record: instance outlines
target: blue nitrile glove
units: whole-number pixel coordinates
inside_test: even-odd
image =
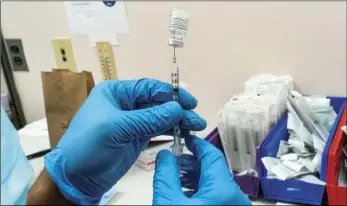
[[[170,151],[164,150],[157,155],[155,173],[153,183],[153,205],[234,205],[251,205],[250,201],[235,182],[232,175],[229,170],[224,156],[222,152],[206,141],[196,137],[188,136],[185,142],[189,150],[192,151],[195,156],[197,161],[200,165],[200,169],[196,169],[192,174],[200,171],[197,191],[191,197],[187,197],[182,191],[180,179],[177,170],[177,163],[174,157]],[[193,184],[187,187],[195,188],[193,179]],[[192,171],[192,167],[188,170]],[[192,164],[196,164],[193,161]]]
[[[206,122],[193,112],[189,110],[197,106],[197,100],[184,90],[180,88],[180,104],[172,101],[172,89],[171,85],[160,81],[149,79],[126,81],[106,81],[99,84],[94,88],[89,96],[71,122],[67,130],[54,150],[45,156],[45,168],[63,195],[68,199],[77,204],[98,204],[102,195],[112,187],[129,169],[152,137],[165,133],[169,133],[174,125],[180,124],[181,129],[192,130],[203,130],[206,126]]]

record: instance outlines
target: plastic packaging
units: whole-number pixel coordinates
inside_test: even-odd
[[[229,169],[233,171],[236,181],[240,184],[243,191],[251,196],[257,196],[259,181],[257,177],[258,173],[258,166],[260,162],[259,155],[259,145],[264,140],[275,125],[283,112],[286,110],[286,95],[293,87],[292,77],[288,76],[283,76],[279,77],[269,74],[263,74],[254,76],[245,82],[244,92],[239,94],[234,94],[219,112],[218,117],[218,126],[219,134],[211,133],[215,144],[220,144],[221,149],[225,154],[228,163]],[[221,138],[219,142],[217,141],[217,137]]]
[[[269,131],[271,126],[271,114],[270,109],[274,102],[268,101],[270,98],[266,99],[261,96],[240,94],[237,94],[232,97],[220,111],[218,115],[218,126],[220,133],[222,144],[225,152],[228,165],[231,170],[245,174],[244,171],[249,170],[255,171],[257,169],[256,164],[256,146],[265,138]]]
[[[329,133],[322,157],[322,162],[320,170],[320,179],[323,184],[310,183],[307,176],[305,181],[301,181],[302,177],[298,180],[287,180],[283,181],[278,179],[267,177],[267,171],[262,163],[260,164],[259,173],[264,196],[265,199],[270,199],[288,202],[293,202],[309,204],[320,205],[322,201],[325,189],[324,181],[325,181],[327,165],[325,151],[329,150],[331,142],[335,133],[337,127],[337,123],[341,118],[343,108],[346,102],[346,97],[327,97],[330,98],[331,104],[337,114],[337,117]],[[287,128],[287,115],[285,115],[278,123],[269,135],[269,137],[264,140],[260,147],[260,157],[275,157],[281,140],[288,140],[289,134]]]
[[[303,166],[305,165],[300,164],[295,161],[292,161],[286,160],[282,162],[283,165],[296,172],[297,173],[305,171],[307,169]]]
[[[237,134],[238,120],[234,113],[229,113],[231,114],[227,115],[227,112],[221,112],[220,115],[220,119],[218,123],[218,127],[220,131],[220,134],[223,140],[222,141],[223,146],[228,164],[230,170],[241,171],[242,171],[242,167],[240,158],[239,147],[239,143],[236,137]]]
[[[279,158],[283,161],[296,161],[298,158],[298,154],[294,153],[289,153],[287,154],[283,155]]]
[[[276,105],[277,119],[279,119],[281,115],[286,109],[286,96],[288,92],[289,91],[293,89],[293,82],[292,78],[288,75],[281,76],[277,76],[270,74],[259,74],[261,75],[256,75],[249,78],[245,83],[245,88],[244,92],[247,94],[264,95],[264,94],[271,95],[276,98]]]

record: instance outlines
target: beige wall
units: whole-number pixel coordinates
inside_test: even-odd
[[[231,2],[224,1],[220,2],[207,1],[180,2],[156,2],[136,1],[125,3],[131,35],[119,35],[120,47],[114,48],[120,79],[147,77],[168,81],[172,49],[167,46],[168,34],[168,22],[170,13],[173,8],[179,8],[190,12],[189,33],[185,40],[185,48],[178,51],[178,60],[182,65],[181,78],[199,101],[198,112],[209,121],[208,131],[216,125],[216,112],[229,98],[234,93],[242,91],[244,82],[250,75],[267,72],[278,74],[291,74],[302,92],[313,94],[346,95],[346,6],[344,2]],[[1,13],[1,23],[5,38],[22,38],[30,72],[15,72],[15,79],[26,117],[29,122],[43,117],[44,113],[40,72],[56,66],[50,41],[53,37],[70,36],[63,2],[40,2],[2,2]],[[96,81],[102,80],[95,50],[89,46],[87,36],[71,36],[79,69],[87,69],[93,72]]]
[[[3,74],[2,67],[0,68],[1,70],[0,69],[1,77],[1,92],[3,92],[8,93],[8,89],[7,86],[6,81]]]

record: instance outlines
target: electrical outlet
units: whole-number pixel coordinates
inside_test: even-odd
[[[13,69],[13,71],[29,71],[26,60],[22,43],[21,39],[6,39],[7,52],[8,52],[10,60],[11,65]]]
[[[76,72],[76,65],[73,50],[70,38],[57,38],[52,40],[53,49],[55,54],[57,66],[58,68],[67,69]]]

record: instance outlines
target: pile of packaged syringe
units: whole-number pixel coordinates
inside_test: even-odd
[[[267,75],[259,75],[252,77],[245,82],[245,86],[244,93],[233,95],[229,102],[228,101],[218,114],[218,129],[221,140],[228,164],[230,170],[239,175],[252,175],[257,176],[256,155],[256,148],[268,134],[271,129],[280,117],[286,110],[286,99],[287,93],[293,89],[293,84],[291,76],[275,76]]]
[[[267,170],[268,178],[277,178],[281,180],[292,179],[298,179],[307,182],[318,184],[325,184],[324,182],[320,181],[318,177],[321,166],[322,154],[331,128],[337,115],[330,104],[330,99],[324,97],[310,96],[306,97],[295,91],[291,91],[288,95],[287,100],[288,115],[287,128],[289,135],[289,139],[286,141],[281,141],[277,153],[277,158],[271,157],[263,157],[262,161]]]

